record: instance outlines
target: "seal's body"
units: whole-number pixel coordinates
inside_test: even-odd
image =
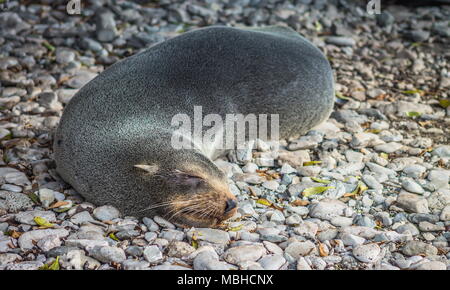
[[[170,124],[174,115],[182,113],[192,116],[194,106],[202,106],[203,114],[279,114],[280,137],[285,138],[303,133],[328,118],[334,104],[334,93],[332,71],[328,62],[321,52],[309,42],[291,29],[279,27],[269,27],[265,29],[241,29],[225,27],[211,27],[192,31],[156,45],[143,52],[112,65],[78,92],[66,107],[54,139],[54,150],[58,173],[89,201],[98,204],[110,204],[119,208],[123,213],[138,216],[162,214],[178,223],[196,226],[212,226],[233,214],[236,206],[233,196],[229,193],[224,175],[209,158],[214,149],[209,147],[207,154],[200,149],[192,150],[176,150],[170,145],[174,129]]]

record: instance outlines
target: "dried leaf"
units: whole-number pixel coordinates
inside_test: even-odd
[[[39,270],[60,270],[59,260],[59,256],[57,256],[54,262],[51,264],[50,265],[46,264],[39,268]]]
[[[70,203],[66,201],[58,201],[56,202],[48,208],[50,209],[57,208],[62,206],[67,205]]]
[[[440,99],[439,102],[440,106],[444,108],[448,108],[450,105],[450,99]]]
[[[109,236],[110,238],[116,241],[120,241],[119,240],[115,235],[114,233],[110,233]]]
[[[423,92],[424,91],[420,90],[416,89],[418,90],[406,90],[401,93],[408,94],[415,94],[417,93],[422,94]]]
[[[331,183],[331,181],[327,180],[314,177],[311,177],[312,180],[320,183],[327,184]]]
[[[336,188],[333,186],[321,186],[317,187],[313,187],[307,188],[304,190],[303,190],[302,194],[304,197],[308,197],[312,195],[323,193],[325,191],[329,189]]]
[[[256,203],[264,205],[270,207],[272,204],[273,203],[268,200],[263,198],[261,198],[257,200]]]
[[[34,222],[35,220],[36,224],[40,226],[40,228],[49,228],[54,227],[54,224],[53,224],[49,222],[44,218],[39,216],[35,216],[37,217],[34,217]]]
[[[234,231],[232,232],[237,231],[238,231],[242,230],[243,226],[242,223],[241,225],[234,227],[229,228],[228,231]]]
[[[309,166],[317,164],[321,164],[323,162],[321,161],[308,161],[306,162],[305,163],[304,161],[303,166]]]
[[[369,129],[365,130],[365,132],[370,133],[377,134],[381,132],[381,130],[379,129]]]
[[[35,204],[39,205],[40,203],[38,196],[34,193],[29,193],[28,196]]]
[[[335,94],[336,97],[343,100],[348,100],[346,101],[350,100],[350,98],[343,95],[341,94],[343,93],[337,92]]]
[[[369,188],[362,182],[360,180],[354,191],[353,192],[344,194],[343,197],[352,197],[362,193]]]
[[[380,152],[380,157],[384,159],[388,160],[389,156],[387,153],[382,152],[381,154]]]
[[[325,249],[325,245],[319,242],[319,253],[321,257],[325,257],[328,256],[328,252]]]
[[[20,237],[23,233],[21,232],[17,232],[19,231],[11,230],[13,231],[8,231],[7,234],[11,237],[16,239]]]
[[[305,200],[297,199],[291,203],[291,205],[296,206],[305,206],[309,204],[309,201]]]
[[[409,117],[418,117],[422,114],[421,113],[413,111],[409,111],[411,112],[406,112],[406,115]]]
[[[55,47],[48,42],[49,41],[46,41],[42,42],[42,45],[48,49],[48,50],[52,52],[55,51]]]

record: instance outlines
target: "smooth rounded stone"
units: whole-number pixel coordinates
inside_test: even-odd
[[[10,184],[5,184],[1,185],[0,189],[3,190],[13,192],[22,192],[22,187]],[[0,137],[0,141],[2,139],[1,135]]]
[[[346,208],[347,208],[346,204],[338,200],[332,199],[323,199],[317,203],[313,204],[309,206],[309,216],[316,218],[322,219],[329,220],[336,216],[343,216]]]
[[[450,158],[450,145],[442,145],[433,149],[433,150],[431,153],[432,155],[441,157],[442,158]]]
[[[89,250],[89,255],[93,256],[96,259],[104,263],[109,263],[113,262],[116,263],[120,263],[126,259],[125,251],[121,249],[121,248],[109,246],[96,246]]]
[[[83,70],[80,70],[70,79],[66,82],[66,85],[72,88],[77,89],[81,88],[97,76],[99,74]]]
[[[155,232],[148,232],[144,234],[144,239],[148,241],[150,243],[154,241],[158,236]]]
[[[297,261],[296,269],[299,270],[312,270],[311,266],[308,263],[304,257],[299,257]]]
[[[42,251],[46,252],[56,247],[62,246],[61,245],[61,241],[59,237],[55,235],[48,235],[50,236],[46,236],[38,241],[37,244],[37,245]]]
[[[170,242],[168,246],[166,248],[166,254],[171,257],[174,257],[181,258],[189,255],[195,251],[195,248],[185,242],[179,241],[173,240],[175,241]]]
[[[444,207],[440,215],[440,220],[443,221],[450,221],[450,205],[448,205]]]
[[[159,230],[159,228],[158,224],[154,222],[151,218],[145,217],[142,220],[143,222],[146,226],[148,230],[149,231],[154,232]]]
[[[271,255],[265,256],[257,261],[265,270],[277,270],[281,268],[286,262],[286,259],[282,256],[284,255],[277,254],[273,254],[275,255]]]
[[[0,266],[8,264],[13,262],[22,260],[22,258],[20,255],[9,253],[3,253],[1,254],[0,255]]]
[[[73,61],[75,60],[75,56],[76,56],[75,52],[70,49],[64,48],[57,48],[55,52],[55,56],[56,60],[59,64],[68,64]]]
[[[307,241],[301,242],[297,241],[291,243],[286,247],[285,252],[291,256],[295,259],[297,259],[302,256],[312,255],[317,254],[317,250],[313,242],[309,241]]]
[[[376,14],[376,18],[377,24],[381,26],[382,27],[386,27],[392,25],[395,21],[395,20],[394,16],[390,13],[386,11],[384,11],[384,12]]]
[[[297,171],[297,170],[287,163],[284,163],[281,168],[280,171],[281,174],[287,174],[296,173]]]
[[[264,246],[260,245],[242,245],[244,246],[239,246],[228,249],[224,254],[223,257],[226,262],[237,265],[244,262],[251,261],[256,261],[266,254],[266,250]]]
[[[402,178],[401,183],[402,181],[402,187],[409,192],[413,193],[422,194],[424,193],[424,189],[416,182],[411,178]]]
[[[375,146],[374,147],[375,150],[379,152],[383,152],[388,154],[393,153],[401,149],[403,146],[402,144],[394,142],[390,142],[388,143],[382,144]]]
[[[43,229],[39,230],[35,230],[23,233],[18,239],[18,243],[22,251],[32,250],[34,246],[33,241],[37,242],[41,239],[45,238],[45,237],[53,235],[59,238],[61,238],[65,237],[69,235],[69,231],[65,229]]]
[[[37,225],[35,221],[34,220],[35,217],[41,217],[45,219],[49,222],[56,222],[56,216],[54,212],[50,211],[32,210],[34,211],[27,211],[21,212],[15,215],[15,220],[20,223],[25,224],[33,225]]]
[[[159,216],[155,216],[152,220],[160,226],[164,228],[174,229],[177,227],[171,223],[163,218]]]
[[[297,171],[300,176],[311,177],[313,177],[318,176],[322,169],[320,166],[305,166],[297,168]]]
[[[84,223],[91,222],[95,221],[92,217],[90,213],[87,211],[81,211],[81,212],[74,214],[70,219],[71,222],[79,225]]]
[[[96,35],[98,40],[102,42],[110,42],[114,40],[118,35],[118,33],[116,27],[116,23],[114,18],[114,14],[110,11],[105,9],[97,13],[96,24]]]
[[[427,178],[430,182],[435,188],[435,189],[439,189],[444,188],[442,189],[447,189],[449,188],[450,176],[450,170],[431,170],[428,175]]]
[[[26,186],[31,185],[31,184],[26,175],[22,172],[16,169],[8,167],[0,167],[0,182],[12,184],[20,186]]]
[[[288,212],[291,212],[300,216],[305,216],[309,214],[309,209],[307,207],[303,206],[291,206],[289,205],[285,207]]]
[[[340,232],[343,234],[345,233],[350,234],[357,236],[362,237],[366,239],[372,239],[376,234],[380,233],[379,231],[369,227],[359,226],[349,226],[347,227],[341,228]]]
[[[242,171],[245,173],[254,173],[260,168],[257,165],[251,162],[250,162],[246,164],[242,167]]]
[[[183,240],[185,234],[181,231],[170,229],[165,229],[160,233],[159,238],[165,239],[169,241],[175,240],[179,240],[179,241]]]
[[[42,204],[45,208],[48,208],[50,205],[55,199],[55,195],[53,190],[45,188],[43,188],[39,190],[39,198]]]
[[[313,238],[316,236],[318,229],[319,228],[317,224],[312,222],[306,221],[303,222],[296,227],[294,228],[294,232],[299,235],[302,236],[309,238]]]
[[[301,217],[297,214],[293,214],[288,217],[287,217],[285,221],[286,225],[293,226],[299,225],[303,221]]]
[[[325,38],[325,42],[329,44],[333,44],[339,46],[354,46],[356,45],[356,41],[353,39],[348,37],[336,36],[330,36]]]
[[[431,261],[429,262],[421,263],[421,264],[413,269],[417,270],[447,270],[447,266],[445,263],[438,261]]]
[[[439,231],[443,231],[445,230],[445,226],[443,225],[438,225],[425,221],[423,221],[419,223],[419,230],[423,232],[430,232]]]
[[[122,262],[122,266],[124,270],[141,270],[148,269],[150,265],[150,263],[143,261],[130,260],[126,260]]]
[[[234,266],[222,261],[219,261],[216,253],[212,251],[203,251],[196,255],[193,262],[193,266],[194,270],[225,270],[236,269],[235,266]]]
[[[139,246],[129,246],[129,247],[125,249],[125,253],[128,255],[135,257],[139,257],[143,255],[143,248]]]
[[[423,221],[426,221],[432,223],[436,223],[439,221],[439,217],[437,215],[431,214],[415,213],[408,215],[408,219],[412,222],[417,224]]]
[[[139,236],[139,231],[135,230],[121,230],[123,231],[116,232],[115,235],[119,240],[124,240]]]
[[[380,165],[371,162],[367,162],[366,165],[372,172],[379,174],[384,174],[388,176],[396,176],[397,174],[394,170],[380,166]]]
[[[302,150],[308,149],[312,149],[316,148],[323,138],[320,136],[312,136],[306,135],[308,136],[303,136],[296,140],[291,141],[288,146],[287,149],[291,151]]]
[[[207,228],[194,228],[190,230],[186,233],[186,234],[190,242],[193,238],[193,236],[195,236],[197,240],[204,241],[217,244],[226,244],[230,241],[230,237],[228,233],[222,230]]]
[[[352,225],[353,223],[353,219],[351,218],[339,216],[335,216],[337,217],[333,217],[330,221],[331,224],[338,227],[347,227]]]
[[[439,250],[435,247],[431,245],[421,241],[408,241],[401,249],[402,253],[408,256],[414,256],[421,255],[430,256],[437,255]]]
[[[295,150],[297,151],[292,151],[280,152],[278,156],[278,161],[282,164],[288,163],[290,165],[294,167],[303,166],[303,163],[311,160],[309,155],[309,151],[307,150]]]
[[[326,230],[321,232],[317,234],[317,239],[322,242],[323,242],[334,239],[336,238],[339,232],[337,229],[328,229]]]
[[[405,37],[409,40],[415,42],[423,42],[427,40],[430,36],[430,32],[428,31],[417,29],[419,30],[414,30],[408,31],[405,33]]]
[[[362,176],[362,179],[367,186],[372,189],[378,190],[382,190],[383,189],[383,185],[376,180],[376,178],[371,175],[368,175],[366,174]]]
[[[392,225],[393,223],[392,218],[391,218],[389,213],[385,212],[379,212],[374,215],[375,220],[380,221],[384,227],[388,227]]]
[[[373,243],[371,244],[360,245],[355,247],[354,247],[352,252],[354,257],[360,261],[366,263],[370,263],[374,262],[377,258],[381,251],[381,249],[377,244]]]
[[[377,225],[376,224],[373,219],[365,215],[356,215],[353,220],[353,223],[358,226],[368,227],[373,228]]]
[[[116,218],[120,217],[120,213],[115,207],[108,205],[103,205],[105,206],[101,206],[94,209],[93,214],[96,219],[102,221],[110,221]]]
[[[271,242],[267,241],[263,241],[263,244],[269,252],[274,254],[283,255],[284,251],[277,245]]]
[[[3,269],[8,270],[37,270],[44,265],[43,262],[39,261],[23,261],[25,262],[21,262],[12,264],[7,264],[5,268]]]
[[[265,234],[260,236],[260,239],[264,241],[270,241],[268,242],[278,243],[283,242],[287,240],[287,237],[282,235],[274,234]]]
[[[276,191],[278,189],[279,185],[279,183],[278,182],[274,180],[269,180],[271,181],[265,181],[262,185],[263,187],[273,191]]]
[[[431,209],[435,211],[439,211],[443,209],[446,206],[450,204],[450,190],[445,189],[441,189],[439,190],[434,192],[430,194],[430,195],[427,199],[430,210]]]
[[[275,210],[277,211],[272,211],[270,215],[270,221],[275,223],[276,224],[284,224],[285,220],[285,217],[281,211]]]
[[[416,235],[420,234],[420,233],[416,226],[410,223],[406,223],[406,224],[400,226],[395,229],[395,231],[401,234],[408,234],[408,233],[412,235],[412,236],[416,236]]]
[[[100,240],[80,239],[68,239],[65,241],[65,245],[69,247],[74,247],[81,248],[85,249],[89,251],[91,249],[95,247],[100,247],[109,246],[109,243],[105,240]]]
[[[144,258],[150,263],[153,264],[158,263],[163,260],[163,255],[161,251],[157,245],[151,245],[146,247],[145,246],[143,253]]]
[[[341,235],[340,238],[346,246],[353,246],[353,247],[364,244],[364,243],[366,240],[367,239],[350,234],[345,233]]]
[[[426,199],[419,195],[411,193],[403,192],[401,192],[398,196],[396,202],[397,206],[407,211],[415,213],[429,213],[428,203],[427,199]]]
[[[404,167],[402,171],[409,177],[417,179],[421,177],[426,171],[426,169],[424,166],[417,164],[412,164]]]

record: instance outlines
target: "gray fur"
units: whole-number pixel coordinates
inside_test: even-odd
[[[171,149],[170,142],[172,131],[170,125],[172,117],[180,112],[192,116],[194,104],[203,106],[203,114],[280,114],[280,133],[282,138],[301,134],[328,118],[334,104],[334,94],[332,70],[327,60],[319,50],[293,30],[280,27],[270,27],[263,29],[242,29],[222,27],[210,27],[192,31],[156,45],[141,53],[114,64],[85,86],[77,93],[66,107],[54,140],[55,158],[59,174],[89,201],[98,204],[113,204],[127,214],[134,214],[156,202],[163,201],[169,185],[139,171],[135,164],[158,164],[162,171],[176,169],[181,164],[195,163],[213,174],[221,174],[215,165],[198,151]]]

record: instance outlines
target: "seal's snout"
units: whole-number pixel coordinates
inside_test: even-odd
[[[226,200],[225,210],[224,213],[227,214],[231,213],[232,211],[236,209],[237,205],[237,203],[235,199],[232,199],[230,198]]]

